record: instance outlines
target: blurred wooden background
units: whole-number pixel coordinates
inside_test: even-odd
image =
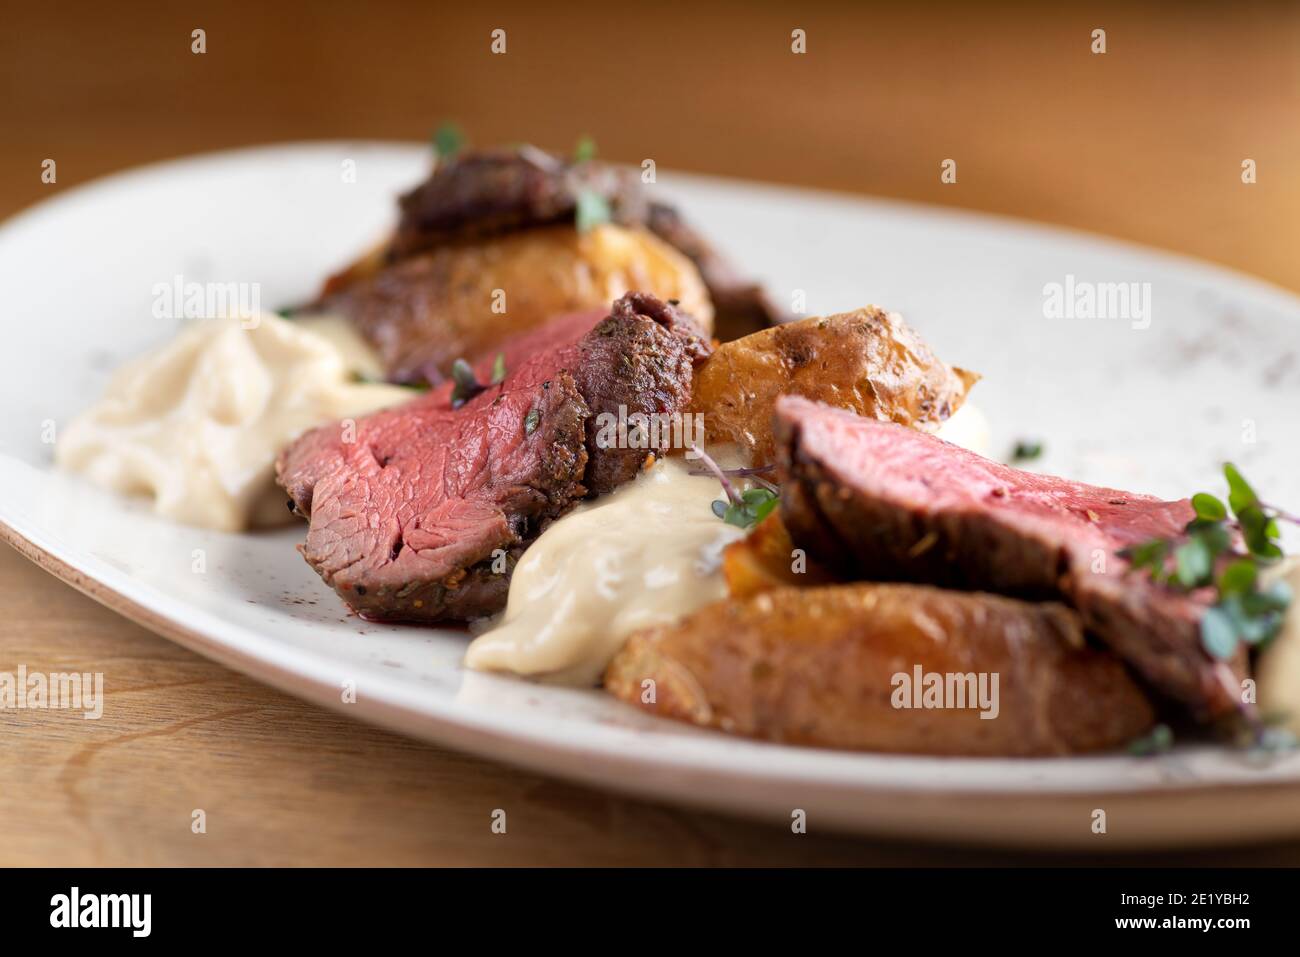
[[[632,5],[364,3],[4,3],[0,4],[0,216],[90,179],[137,164],[208,150],[301,138],[424,139],[442,120],[457,120],[477,143],[527,140],[563,149],[590,133],[608,158],[698,171],[942,203],[1069,225],[1201,256],[1300,290],[1300,4],[1059,4],[665,3]],[[136,676],[130,687],[112,688],[109,713],[100,723],[47,714],[0,712],[0,863],[1009,863],[1027,858],[808,837],[599,795],[397,738],[304,705],[194,656],[116,617],[3,549],[0,553],[0,669],[112,671]],[[1180,862],[1300,862],[1300,847],[1184,855]],[[526,824],[502,842],[482,825],[491,807],[524,806]],[[202,840],[188,833],[192,806],[218,810]],[[940,184],[940,162],[957,160],[958,184]],[[507,54],[490,54],[490,31],[506,29]],[[807,32],[807,54],[789,52],[795,28]],[[45,158],[58,162],[57,184],[40,182]],[[190,52],[193,29],[206,30],[207,53]],[[1256,161],[1258,183],[1242,185],[1241,163]],[[1106,54],[1089,51],[1096,28],[1106,30]]]
[[[527,140],[564,149],[589,132],[608,158],[633,161],[652,156],[660,166],[862,192],[988,210],[1103,232],[1216,260],[1294,288],[1300,287],[1300,258],[1294,255],[1300,212],[1300,3],[901,4],[827,3],[467,4],[402,2],[134,3],[123,7],[84,2],[6,3],[0,30],[0,213],[8,213],[81,181],[138,163],[219,148],[302,138],[425,138],[444,119],[457,119],[478,143]],[[941,185],[938,166],[945,157],[958,160],[958,184]],[[59,185],[41,185],[40,162],[58,160]],[[1259,167],[1255,186],[1241,184],[1241,162],[1250,157]],[[507,30],[507,54],[489,53],[489,33]],[[790,32],[806,30],[807,54],[790,53]],[[192,29],[206,30],[207,53],[190,53]],[[1089,52],[1094,28],[1106,30],[1107,53]]]

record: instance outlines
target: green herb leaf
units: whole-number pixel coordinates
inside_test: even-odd
[[[1165,563],[1172,547],[1170,541],[1163,539],[1153,539],[1146,542],[1119,550],[1119,556],[1130,562],[1133,567],[1138,570],[1148,570],[1153,576],[1158,577],[1163,574]]]
[[[1248,593],[1254,588],[1257,577],[1257,567],[1254,561],[1248,558],[1243,558],[1235,561],[1225,567],[1219,578],[1219,586],[1220,592],[1226,595],[1239,595]]]
[[[465,145],[465,137],[460,127],[456,123],[448,122],[439,126],[434,134],[433,141],[434,148],[439,158],[450,158],[460,151]]]
[[[1238,632],[1236,623],[1231,615],[1220,606],[1214,606],[1205,611],[1200,624],[1200,631],[1202,646],[1211,657],[1220,660],[1226,660],[1232,657],[1236,649]]]
[[[755,524],[761,523],[771,512],[775,510],[779,503],[779,498],[774,495],[771,498],[755,507],[754,512],[754,520]]]
[[[1241,528],[1243,539],[1250,553],[1259,559],[1269,562],[1277,561],[1282,555],[1280,547],[1274,540],[1278,533],[1276,522],[1256,503],[1250,503],[1239,510],[1235,510],[1238,523]]]
[[[498,384],[503,381],[507,373],[504,352],[497,354],[493,367],[491,382],[493,384]]]
[[[1128,747],[1129,752],[1138,756],[1147,756],[1167,752],[1172,746],[1174,742],[1174,737],[1171,729],[1163,723],[1155,726],[1150,733],[1131,742]]]
[[[1286,612],[1294,598],[1291,586],[1285,581],[1275,581],[1269,588],[1263,591],[1253,593],[1253,596],[1261,602],[1263,607],[1273,611]]]
[[[723,518],[726,523],[743,529],[747,529],[752,526],[753,522],[752,511],[744,506],[731,505],[727,508]]]
[[[454,385],[451,395],[451,401],[453,408],[458,408],[484,390],[485,386],[478,382],[472,367],[465,359],[459,358],[453,361],[451,369],[451,375]]]
[[[727,474],[702,448],[692,447],[705,469],[720,481],[727,499],[712,501],[711,508],[713,514],[727,523],[747,530],[772,512],[779,501],[778,491],[764,485],[739,491],[730,481]],[[734,473],[751,475],[760,470],[748,469],[736,469]]]
[[[476,385],[477,381],[471,365],[463,358],[458,358],[452,362],[451,373],[454,381],[458,384],[468,387]]]
[[[524,422],[524,426],[526,435],[531,435],[536,429],[540,423],[541,415],[540,410],[533,408],[528,412]]]
[[[729,504],[715,502],[715,515],[719,504],[725,504],[725,510],[721,516],[727,523],[746,529],[750,528],[762,520],[773,511],[779,502],[778,494],[767,488],[758,487],[748,489],[740,493],[737,499]]]
[[[1229,486],[1229,504],[1234,514],[1240,515],[1242,510],[1258,503],[1258,496],[1233,463],[1224,463],[1224,474]]]
[[[608,201],[601,194],[591,190],[583,190],[577,197],[575,216],[575,223],[579,233],[586,233],[596,226],[608,223],[613,219]]]
[[[1198,517],[1205,521],[1218,522],[1227,518],[1227,510],[1223,502],[1215,496],[1202,492],[1192,496],[1191,503]]]
[[[1213,569],[1214,555],[1211,549],[1204,539],[1194,538],[1176,550],[1175,555],[1176,578],[1185,589],[1194,589],[1211,583],[1211,574]]]
[[[1044,445],[1040,440],[1022,439],[1017,441],[1013,449],[1011,458],[1013,463],[1031,461],[1041,457],[1044,450]]]
[[[580,163],[587,162],[595,158],[597,150],[595,142],[590,136],[584,135],[578,140],[573,153],[573,163]]]
[[[1226,525],[1222,522],[1213,522],[1197,519],[1188,524],[1186,531],[1189,537],[1203,543],[1209,550],[1214,558],[1230,550],[1232,546],[1232,538]]]
[[[362,384],[393,386],[400,388],[423,392],[429,391],[431,387],[429,383],[423,380],[417,381],[391,382],[381,376],[370,376],[355,370],[350,373],[351,381]]]

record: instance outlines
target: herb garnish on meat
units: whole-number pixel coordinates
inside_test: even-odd
[[[581,163],[589,161],[595,158],[597,151],[595,141],[589,136],[584,135],[580,138],[575,146],[572,159],[574,163]]]
[[[1203,650],[1217,660],[1230,660],[1241,645],[1260,646],[1278,634],[1292,596],[1285,581],[1262,587],[1260,572],[1284,557],[1278,541],[1278,520],[1297,521],[1294,517],[1261,501],[1233,463],[1226,463],[1223,471],[1229,487],[1228,504],[1210,493],[1197,493],[1191,499],[1196,515],[1178,539],[1156,538],[1120,551],[1120,555],[1157,582],[1185,591],[1215,587],[1216,603],[1206,610],[1199,627]]]
[[[611,222],[612,214],[608,200],[598,192],[588,189],[579,193],[576,199],[575,212],[575,223],[577,230],[581,233],[585,233],[597,226]]]
[[[434,134],[433,143],[438,158],[450,158],[460,151],[465,144],[465,137],[462,130],[457,124],[448,122],[439,126]]]
[[[453,408],[458,408],[488,387],[478,381],[471,365],[464,358],[458,358],[452,363],[451,374],[454,384],[451,396],[451,403]]]
[[[454,361],[451,368],[451,374],[454,384],[451,396],[452,408],[458,408],[492,385],[499,384],[505,379],[507,372],[504,352],[498,352],[494,362],[490,382],[485,384],[478,380],[473,368],[467,360],[460,358]]]

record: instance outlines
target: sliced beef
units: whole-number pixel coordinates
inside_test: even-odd
[[[277,478],[310,524],[301,553],[356,611],[377,620],[468,620],[492,614],[504,606],[512,562],[541,529],[586,495],[606,491],[634,477],[645,457],[644,450],[597,447],[595,418],[604,412],[677,412],[688,405],[694,363],[708,353],[690,318],[648,296],[628,296],[616,303],[611,315],[584,334],[570,338],[576,324],[565,325],[559,342],[537,351],[458,408],[452,408],[446,386],[399,408],[313,430],[292,444],[277,461]]]
[[[416,380],[425,373],[436,383],[445,369],[417,369],[419,364],[396,358],[420,351],[408,343],[389,343],[426,334],[422,330],[440,326],[431,320],[456,284],[447,260],[431,254],[442,248],[460,246],[499,235],[573,222],[580,195],[595,194],[608,203],[615,224],[644,227],[688,257],[699,270],[715,308],[715,332],[721,339],[734,339],[793,317],[776,307],[760,285],[745,277],[670,205],[649,201],[636,176],[598,161],[574,162],[526,145],[516,148],[472,151],[440,161],[428,179],[399,199],[400,215],[396,231],[385,247],[329,279],[311,310],[337,311],[354,319],[390,360],[390,372],[398,381]]]
[[[615,302],[601,321],[592,312],[568,315],[514,338],[473,364],[477,383],[490,384],[499,354],[507,371],[542,351],[552,355],[555,362],[572,371],[579,390],[593,410],[585,426],[590,459],[584,482],[592,494],[601,494],[632,478],[644,463],[646,450],[602,448],[595,443],[601,414],[617,415],[621,405],[625,415],[679,412],[679,394],[684,380],[689,390],[695,367],[711,354],[708,340],[692,317],[673,304],[644,293],[629,293]],[[448,380],[432,391],[433,402],[451,409],[456,384]]]
[[[794,541],[813,558],[851,578],[921,582],[962,589],[980,589],[1028,598],[1062,600],[1079,611],[1087,627],[1156,688],[1204,717],[1222,714],[1236,707],[1232,686],[1244,675],[1244,658],[1233,663],[1231,676],[1225,676],[1201,649],[1198,623],[1211,597],[1174,591],[1131,571],[1117,550],[1152,538],[1177,536],[1194,515],[1188,500],[1169,501],[1030,473],[996,463],[921,432],[860,417],[794,396],[777,402],[775,423],[782,480],[782,516]]]
[[[515,148],[471,151],[439,161],[429,178],[399,199],[400,220],[387,254],[392,262],[452,241],[481,238],[513,231],[574,220],[579,195],[593,192],[607,201],[616,220],[627,225],[642,223],[646,217],[645,206],[635,178],[599,162],[571,162],[528,145]]]
[[[635,477],[647,458],[645,449],[601,448],[597,441],[601,415],[623,415],[685,412],[689,404],[694,367],[709,356],[711,348],[689,316],[674,306],[647,294],[631,293],[616,301],[609,317],[565,354],[580,391],[593,411],[586,423],[587,447],[591,456],[584,482],[593,494],[601,494]]]

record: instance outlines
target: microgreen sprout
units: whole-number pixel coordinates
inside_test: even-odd
[[[1162,723],[1156,725],[1149,733],[1130,742],[1128,746],[1129,752],[1136,756],[1148,756],[1167,752],[1173,746],[1174,736],[1168,725]]]
[[[1195,515],[1178,539],[1155,538],[1119,552],[1137,570],[1148,573],[1153,580],[1183,591],[1215,588],[1215,602],[1202,616],[1199,633],[1204,651],[1217,661],[1230,660],[1242,646],[1260,646],[1278,634],[1291,599],[1290,589],[1283,581],[1263,586],[1260,571],[1282,559],[1277,521],[1293,517],[1263,503],[1233,463],[1223,466],[1229,490],[1228,503],[1209,493],[1199,492],[1190,499]]]
[[[744,529],[752,528],[773,512],[779,503],[779,492],[776,486],[760,477],[758,473],[768,471],[770,467],[724,470],[702,449],[693,446],[692,450],[698,457],[705,471],[692,470],[691,475],[712,474],[722,486],[727,499],[712,501],[713,514],[728,524]],[[757,486],[742,491],[738,489],[729,476],[751,478]]]
[[[1031,439],[1021,439],[1016,442],[1011,453],[1011,463],[1016,463],[1032,461],[1041,457],[1044,451],[1043,441]]]
[[[597,226],[608,223],[612,220],[612,213],[609,203],[605,197],[598,192],[588,189],[579,193],[576,200],[575,215],[575,224],[579,233],[585,233]]]
[[[597,150],[595,141],[589,136],[585,135],[580,138],[575,146],[573,154],[573,160],[574,164],[587,162],[595,158]]]
[[[462,130],[457,124],[450,122],[445,122],[438,127],[433,137],[433,145],[439,159],[451,158],[465,146],[465,137]]]

